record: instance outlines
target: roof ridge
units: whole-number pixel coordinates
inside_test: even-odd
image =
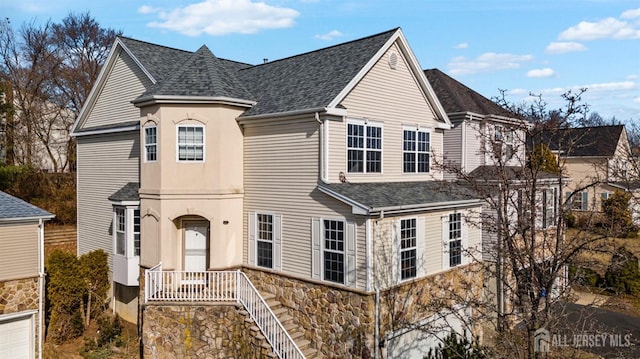
[[[125,36],[118,36],[119,39],[125,39],[137,42],[146,44],[171,50],[179,51],[187,53],[195,53],[192,51],[190,51],[164,45],[154,43],[129,37]]]
[[[398,31],[401,27],[396,27],[396,28],[375,34],[360,38],[344,42],[321,48],[282,58],[264,63],[255,65],[250,68],[252,68],[265,66],[271,64],[280,62],[312,54],[342,46],[348,45],[357,42],[362,41],[389,33]],[[241,69],[242,71],[247,69]]]

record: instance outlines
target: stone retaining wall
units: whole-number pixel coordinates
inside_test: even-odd
[[[247,319],[239,307],[230,304],[188,305],[178,303],[174,305],[148,305],[143,308],[142,344],[144,358],[185,359],[190,358],[219,359],[228,358],[249,359],[274,358],[271,348],[252,321]]]

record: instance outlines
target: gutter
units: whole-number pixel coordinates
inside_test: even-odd
[[[185,96],[165,95],[167,96],[159,95],[152,95],[133,100],[131,102],[134,106],[139,107],[162,103],[175,104],[207,104],[216,103],[232,105],[250,108],[258,102],[251,100],[239,99],[223,96]]]
[[[43,220],[47,220],[51,219],[55,217],[55,215],[47,215],[49,216],[44,216],[24,217],[4,218],[0,218],[0,223],[11,223],[28,222],[32,222],[36,220],[40,221],[39,222]]]
[[[318,113],[340,117],[347,117],[347,110],[333,107],[319,107],[315,108],[312,108],[297,110],[274,113],[260,114],[258,115],[242,116],[237,119],[242,124],[244,121],[261,119],[276,118],[304,115]]]
[[[103,129],[83,131],[70,133],[70,137],[78,137],[91,135],[106,134],[112,133],[132,131],[141,129],[138,123],[137,125],[119,127],[107,129]]]

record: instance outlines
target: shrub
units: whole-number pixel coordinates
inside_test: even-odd
[[[640,271],[638,263],[638,257],[624,247],[619,247],[612,256],[611,263],[605,274],[605,283],[608,289],[617,294],[621,294],[640,295]]]
[[[569,266],[569,279],[578,284],[593,287],[598,287],[602,282],[602,277],[594,270],[590,268],[586,267],[581,267]]]
[[[466,338],[466,335],[460,336],[452,331],[443,341],[443,343],[440,343],[437,348],[429,350],[428,354],[425,359],[484,359],[488,357],[487,356],[482,348],[478,344],[473,342]]]

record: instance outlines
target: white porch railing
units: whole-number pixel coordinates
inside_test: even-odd
[[[254,286],[243,271],[216,271],[206,272],[162,271],[162,264],[158,265],[145,271],[145,303],[156,301],[187,302],[236,302],[242,304],[272,347],[278,357],[284,359],[305,359],[303,354]]]

